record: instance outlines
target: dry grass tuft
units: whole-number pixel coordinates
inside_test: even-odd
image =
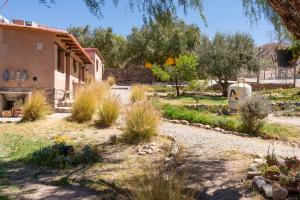
[[[131,90],[131,94],[130,99],[131,103],[134,103],[145,100],[146,98],[146,87],[142,85],[134,85]]]
[[[101,83],[92,82],[86,86],[81,90],[77,91],[77,95],[76,93],[75,98],[72,108],[72,119],[77,122],[81,123],[83,122],[90,121],[92,118],[96,110],[98,105],[109,95],[110,91],[109,85],[105,82]]]
[[[120,113],[121,107],[121,105],[120,100],[118,96],[108,96],[107,98],[103,99],[100,105],[98,112],[98,118],[97,125],[99,125],[101,127],[108,127],[112,125],[117,120]]]
[[[188,200],[192,200],[194,196],[191,192],[189,194],[185,194],[186,178],[183,174],[178,173],[174,170],[168,173],[164,173],[163,167],[152,167],[151,169],[145,170],[144,174],[140,177],[134,179],[130,185],[132,189],[131,193],[127,199],[134,200],[181,200],[183,199]]]
[[[109,76],[106,80],[107,83],[111,86],[115,85],[116,84],[116,80],[115,77],[111,76]]]
[[[145,102],[139,102],[133,105],[131,109],[128,112],[126,116],[126,125],[124,131],[124,138],[126,142],[131,143],[138,143],[148,141],[150,140],[152,136],[156,135],[157,131],[158,131],[158,127],[160,120],[160,116],[159,112],[155,110],[154,106],[149,102],[143,101]]]
[[[30,98],[25,104],[23,108],[23,115],[22,120],[23,122],[28,121],[35,121],[44,117],[48,114],[50,113],[51,109],[50,105],[47,102],[47,100],[43,92],[39,91],[35,91]]]
[[[87,89],[83,89],[85,90],[78,91],[75,97],[74,103],[73,104],[71,114],[72,112],[72,119],[77,122],[80,123],[90,121],[92,118],[96,109],[96,103],[94,95],[91,90]]]

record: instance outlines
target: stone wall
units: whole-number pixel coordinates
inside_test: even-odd
[[[121,84],[125,84],[142,83],[142,84],[151,83],[155,80],[151,70],[147,68],[142,65],[129,65],[124,68],[120,69],[110,68],[105,69],[104,75],[104,79],[105,79],[109,76],[114,76],[116,79],[117,83]]]

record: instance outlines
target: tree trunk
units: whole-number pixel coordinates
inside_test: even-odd
[[[219,81],[220,86],[221,84],[222,90],[222,95],[223,97],[227,97],[228,95],[228,88],[229,84],[228,81],[223,81],[225,82]]]
[[[295,89],[296,87],[296,82],[297,70],[296,71],[297,65],[295,65],[294,68],[294,82],[293,85]]]
[[[275,10],[282,19],[288,30],[298,38],[296,39],[300,39],[300,1],[298,0],[267,0],[268,4]]]
[[[260,83],[260,68],[257,73],[257,83]]]
[[[180,83],[179,85],[178,81],[174,82],[176,83],[176,96],[179,97],[180,95]]]

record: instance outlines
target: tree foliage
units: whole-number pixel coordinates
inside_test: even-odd
[[[256,58],[254,42],[252,38],[249,35],[242,33],[231,34],[217,33],[211,42],[206,37],[202,41],[203,45],[199,52],[200,67],[198,71],[206,73],[211,78],[217,81],[222,87],[224,96],[227,96],[227,91],[229,84],[229,80],[236,79],[239,73],[242,69],[252,71],[256,71],[258,67],[258,59]]]
[[[153,68],[154,74],[165,81],[170,80],[168,81],[173,81],[176,85],[177,96],[181,95],[180,94],[180,89],[182,82],[187,81],[191,81],[196,78],[196,70],[199,64],[198,61],[198,57],[193,54],[186,54],[184,55],[180,55],[176,60],[176,64],[174,65],[167,65],[159,66],[161,67],[156,66]]]
[[[121,67],[124,63],[126,59],[126,51],[127,41],[125,37],[115,34],[111,28],[104,29],[100,28],[97,28],[93,30],[90,29],[89,26],[85,26],[81,27],[71,27],[67,30],[76,37],[80,44],[84,47],[89,47],[98,48],[104,58],[106,67],[113,67],[117,68]]]
[[[156,63],[161,65],[165,63],[166,59],[170,58],[177,58],[179,55],[189,53],[195,51],[200,45],[200,32],[199,28],[195,25],[188,25],[181,21],[177,20],[171,16],[167,14],[164,15],[166,16],[162,16],[154,22],[145,24],[144,26],[139,29],[137,28],[133,28],[131,33],[128,37],[128,47],[129,57],[131,57],[133,62],[143,63],[145,60],[151,63]]]

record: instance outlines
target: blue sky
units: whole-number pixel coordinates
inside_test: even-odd
[[[115,32],[126,36],[129,34],[133,26],[141,26],[143,23],[142,18],[142,14],[137,11],[132,13],[128,6],[126,5],[125,0],[119,0],[121,2],[117,8],[113,5],[112,0],[108,0],[103,10],[104,18],[100,20],[93,16],[86,7],[82,0],[56,0],[56,4],[48,8],[38,3],[38,0],[9,0],[9,3],[3,8],[1,8],[2,2],[5,0],[0,0],[0,15],[1,14],[10,19],[23,19],[35,21],[37,23],[59,28],[65,29],[72,25],[73,26],[81,26],[89,24],[92,27],[112,27]],[[271,25],[263,19],[256,25],[251,26],[248,18],[243,15],[243,10],[241,0],[206,0],[204,7],[208,23],[208,27],[205,27],[197,12],[191,11],[186,15],[179,11],[179,17],[188,23],[193,23],[198,25],[203,33],[207,34],[211,37],[218,31],[232,33],[236,31],[242,31],[251,34],[257,45],[274,42],[272,35],[273,29]]]

